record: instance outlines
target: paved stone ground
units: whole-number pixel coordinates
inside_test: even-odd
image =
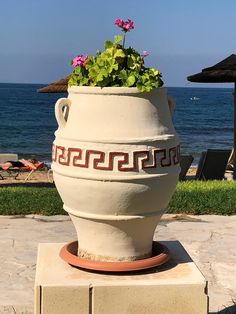
[[[236,300],[236,216],[198,216],[176,215],[164,215],[162,221],[158,226],[155,235],[155,240],[177,240],[181,242],[206,278],[209,282],[210,309],[210,313],[236,313],[236,308],[232,304],[232,300]],[[31,215],[26,217],[6,216],[0,216],[0,229],[1,233],[0,244],[0,313],[9,314],[22,313],[26,314],[33,313],[33,291],[36,263],[37,247],[39,242],[68,242],[76,239],[74,228],[68,216],[52,216],[48,217]],[[227,310],[223,310],[226,306]]]

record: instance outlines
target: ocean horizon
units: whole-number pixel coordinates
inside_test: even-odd
[[[0,100],[1,114],[0,135],[1,139],[0,144],[0,153],[17,153],[20,158],[35,158],[50,164],[51,160],[51,145],[54,139],[54,133],[57,128],[57,125],[54,114],[54,106],[57,100],[62,97],[67,97],[67,93],[57,94],[51,94],[37,93],[37,89],[46,85],[44,84],[10,83],[0,83]],[[179,136],[181,145],[181,154],[193,154],[195,166],[198,162],[201,152],[207,149],[232,149],[233,141],[233,88],[213,87],[166,87],[169,95],[175,98],[176,103],[176,107],[173,119],[175,128]]]

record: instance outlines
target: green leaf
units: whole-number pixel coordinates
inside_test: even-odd
[[[70,86],[75,85],[77,85],[77,81],[74,79],[73,75],[72,75],[68,82],[69,87]]]
[[[125,81],[127,80],[127,74],[126,70],[122,69],[119,74],[118,77],[120,80]]]
[[[97,63],[99,67],[103,67],[105,63],[105,60],[101,58],[97,58]]]
[[[78,66],[74,69],[74,73],[76,74],[80,74],[81,72],[81,68],[82,67]]]
[[[129,87],[133,86],[136,80],[134,75],[129,75],[129,77],[127,79],[127,86]]]
[[[96,81],[98,82],[103,81],[104,77],[106,77],[104,78],[108,77],[108,73],[109,74],[107,70],[105,69],[101,69],[98,75],[97,76]]]
[[[116,51],[115,49],[114,56],[115,60],[117,58],[124,58],[125,57],[125,53],[124,52],[122,49],[117,49]]]
[[[104,48],[107,49],[112,47],[113,46],[113,42],[108,40],[104,42]]]
[[[127,67],[130,69],[139,71],[141,68],[143,64],[142,63],[140,56],[138,56],[131,54],[132,55],[128,55],[127,60]]]
[[[123,36],[117,35],[115,35],[114,38],[114,44],[117,44],[123,40]]]
[[[103,58],[112,57],[113,55],[114,49],[112,46],[111,48],[107,48],[101,55],[100,57]]]
[[[87,86],[88,84],[89,79],[85,77],[82,77],[80,81],[80,85],[83,86]]]
[[[134,67],[134,61],[132,57],[130,56],[128,56],[127,61],[127,65],[129,69],[135,68]]]

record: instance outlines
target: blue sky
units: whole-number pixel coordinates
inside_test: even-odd
[[[145,0],[121,0],[117,1],[109,0],[89,0],[85,1],[73,0],[13,0],[0,2],[0,82],[35,83],[48,83],[61,78],[70,73],[71,69],[68,65],[68,60],[80,53],[94,54],[97,49],[102,49],[104,40],[113,38],[114,34],[120,34],[119,29],[113,25],[115,18],[132,19],[135,23],[135,29],[128,33],[127,43],[140,51],[147,50],[150,54],[145,65],[157,67],[162,73],[165,85],[170,86],[198,87],[203,86],[227,87],[232,85],[226,84],[222,85],[194,84],[187,81],[186,76],[199,72],[202,68],[210,66],[220,61],[232,53],[236,53],[235,24],[236,0]]]

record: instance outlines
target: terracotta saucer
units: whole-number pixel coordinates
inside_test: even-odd
[[[98,261],[82,258],[76,255],[77,253],[78,241],[74,241],[63,246],[59,254],[62,259],[66,262],[73,266],[85,269],[94,271],[113,272],[125,272],[141,270],[150,268],[161,265],[168,261],[170,257],[169,251],[164,245],[157,242],[153,240],[153,246],[152,257],[140,260],[124,262],[108,262]]]

